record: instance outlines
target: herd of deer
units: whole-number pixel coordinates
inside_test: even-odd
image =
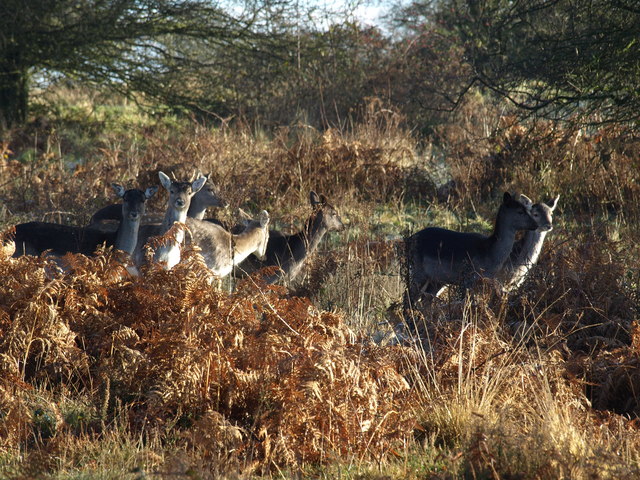
[[[344,226],[336,209],[321,195],[310,192],[312,213],[300,232],[288,236],[269,229],[270,216],[264,209],[257,217],[228,232],[217,220],[204,218],[207,207],[224,207],[226,203],[206,176],[200,176],[194,181],[178,182],[159,172],[160,182],[170,195],[162,224],[141,224],[147,200],[157,192],[158,187],[125,190],[121,185],[112,185],[122,204],[107,206],[95,213],[87,227],[77,227],[52,223],[32,222],[17,225],[15,229],[15,256],[41,254],[48,251],[52,255],[63,255],[69,252],[91,255],[102,243],[128,253],[137,267],[147,261],[144,248],[152,237],[164,236],[162,243],[155,246],[152,259],[170,269],[180,261],[180,248],[185,239],[185,225],[190,233],[189,240],[198,245],[207,267],[220,279],[235,270],[242,274],[248,274],[268,266],[279,266],[278,273],[268,278],[267,282],[275,282],[285,277],[291,280],[297,276],[307,257],[314,252],[327,232],[344,230]],[[463,233],[435,227],[422,229],[405,240],[408,274],[408,286],[404,301],[416,305],[426,298],[437,296],[449,283],[469,288],[481,277],[498,278],[507,292],[520,286],[532,265],[537,261],[545,236],[552,228],[552,215],[559,197],[549,203],[534,203],[526,196],[505,194],[498,212],[493,233],[488,236],[475,233]],[[108,220],[120,221],[116,231],[109,230],[103,223]],[[516,242],[516,231],[526,231],[521,239]]]
[[[170,195],[162,224],[141,224],[145,211],[145,202],[157,192],[158,187],[150,187],[144,191],[137,189],[126,190],[118,184],[112,184],[115,192],[123,201],[121,205],[108,205],[92,215],[89,226],[81,227],[41,222],[32,222],[16,225],[14,238],[15,248],[14,256],[50,254],[56,256],[72,253],[92,255],[102,243],[128,253],[136,266],[146,263],[145,247],[153,237],[167,237],[153,251],[153,260],[170,269],[180,261],[180,248],[185,239],[185,224],[190,234],[190,241],[197,245],[206,264],[216,277],[223,278],[242,263],[242,268],[237,269],[238,275],[246,275],[268,266],[279,266],[278,273],[266,279],[272,283],[286,276],[291,280],[298,274],[304,261],[317,247],[327,232],[343,230],[344,226],[335,208],[321,195],[311,192],[310,200],[313,210],[303,229],[296,234],[288,235],[269,230],[270,216],[264,209],[255,219],[246,221],[240,226],[228,231],[216,219],[204,219],[207,207],[225,207],[226,203],[206,176],[200,176],[194,181],[172,181],[164,172],[159,172],[160,182]],[[117,230],[112,232],[105,222],[111,220],[120,221]]]

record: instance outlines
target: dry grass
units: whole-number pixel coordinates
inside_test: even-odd
[[[584,352],[572,339],[577,325],[568,321],[566,334],[559,325],[553,332],[535,330],[553,315],[545,310],[538,314],[535,307],[530,306],[528,327],[513,321],[514,308],[505,304],[491,285],[487,285],[470,300],[433,306],[421,313],[427,318],[423,360],[414,372],[425,407],[419,415],[427,443],[458,449],[457,468],[485,478],[633,478],[640,473],[639,457],[634,452],[640,439],[634,414],[631,418],[611,414],[613,404],[597,405],[599,399],[593,397],[593,387],[608,389],[610,383],[623,388],[607,390],[608,402],[637,402],[637,396],[631,393],[630,370],[614,372],[606,381],[601,377],[596,380],[589,376],[587,364],[598,358],[600,370],[606,363],[612,370],[612,351],[633,356],[628,347],[611,349],[606,345],[600,345],[601,351]],[[583,332],[583,338],[606,338]],[[627,358],[627,368],[633,363]]]
[[[592,130],[571,128],[538,120],[524,126],[514,118],[502,116],[488,106],[474,103],[462,110],[461,115],[467,115],[465,120],[442,127],[439,141],[446,145],[449,156],[447,162],[451,176],[456,183],[455,197],[474,209],[479,199],[491,198],[507,187],[527,194],[536,199],[550,199],[557,194],[562,194],[561,207],[566,217],[575,219],[579,222],[604,222],[613,221],[636,228],[640,219],[640,186],[638,182],[640,139],[636,129],[623,126],[610,126]]]
[[[195,170],[211,172],[233,207],[269,210],[279,229],[298,229],[309,214],[309,189],[326,194],[350,225],[346,232],[330,235],[292,290],[265,285],[256,277],[244,280],[232,294],[212,290],[205,266],[193,251],[185,251],[186,260],[169,273],[150,265],[140,277],[130,277],[117,254],[107,251],[96,257],[66,256],[67,274],[46,258],[12,258],[0,252],[0,470],[6,476],[65,478],[77,472],[108,478],[142,475],[246,478],[258,473],[276,477],[395,478],[632,478],[640,475],[638,293],[638,142],[632,131],[610,128],[586,134],[547,124],[513,125],[493,114],[489,106],[476,104],[471,115],[442,129],[437,145],[422,146],[399,126],[401,120],[392,111],[373,105],[367,120],[349,132],[319,132],[303,126],[284,128],[267,138],[242,126],[213,129],[198,125],[154,124],[103,132],[83,151],[91,161],[70,164],[73,148],[60,129],[37,127],[16,134],[0,164],[3,174],[2,225],[44,218],[83,225],[95,209],[111,202],[109,183],[143,187],[157,183],[157,170],[190,177]],[[462,302],[456,293],[417,314],[428,343],[404,347],[373,342],[387,336],[404,285],[397,237],[433,223],[475,230],[491,223],[500,191],[519,190],[538,200],[559,192],[563,195],[540,262],[517,294],[505,299],[489,283]],[[456,185],[445,194],[436,187],[451,177]],[[24,145],[34,145],[35,162],[23,156]],[[159,196],[148,209],[161,211],[166,198]],[[439,147],[448,150],[445,159],[436,156]]]

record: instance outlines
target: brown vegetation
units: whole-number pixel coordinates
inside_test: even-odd
[[[35,473],[12,455],[20,449],[31,464],[53,475],[81,466],[81,451],[102,442],[126,445],[143,438],[131,463],[146,470],[173,469],[182,475],[194,469],[202,474],[268,472],[344,462],[386,465],[397,478],[473,476],[483,478],[625,478],[640,473],[638,424],[639,404],[638,256],[640,188],[637,175],[640,144],[634,133],[618,126],[586,133],[547,123],[515,124],[506,117],[490,125],[491,107],[480,103],[463,107],[484,116],[485,131],[473,117],[441,129],[437,142],[419,149],[393,112],[374,106],[367,120],[350,133],[291,126],[266,139],[241,127],[149,126],[126,134],[110,132],[97,137],[88,161],[70,164],[72,149],[54,129],[38,139],[34,162],[26,159],[21,138],[6,146],[3,160],[3,225],[44,218],[84,224],[94,210],[110,201],[110,182],[145,187],[156,183],[158,170],[190,177],[195,170],[211,172],[233,207],[268,210],[280,229],[298,228],[308,213],[306,199],[311,188],[329,195],[351,227],[328,242],[332,250],[318,253],[294,293],[281,287],[265,285],[258,276],[243,280],[232,294],[211,289],[207,268],[193,251],[170,273],[150,265],[140,277],[129,276],[119,255],[108,250],[93,258],[67,255],[65,273],[49,258],[10,258],[5,248],[0,256],[0,450],[21,476]],[[492,221],[496,196],[505,190],[522,191],[537,201],[562,193],[555,224],[538,264],[517,295],[504,299],[491,284],[482,285],[469,301],[460,301],[456,292],[422,312],[429,341],[421,348],[373,343],[384,334],[403,286],[395,236],[432,224],[472,229]],[[446,196],[438,196],[438,186],[453,179]],[[161,211],[165,198],[159,197],[148,209]],[[416,456],[430,463],[415,467]],[[437,157],[438,148],[446,149],[446,158]]]
[[[254,278],[241,283],[231,296],[209,287],[209,273],[200,259],[191,255],[170,273],[152,265],[141,277],[130,277],[115,253],[107,252],[95,258],[68,255],[69,273],[56,273],[52,262],[37,258],[1,259],[2,277],[8,279],[1,291],[3,406],[10,413],[2,422],[7,448],[16,447],[28,438],[28,425],[36,421],[24,402],[34,386],[57,390],[63,386],[92,400],[94,417],[86,427],[99,432],[118,411],[115,405],[127,405],[127,421],[131,429],[163,429],[178,423],[179,444],[189,445],[207,458],[227,458],[235,467],[238,461],[243,468],[266,468],[272,463],[295,466],[353,455],[380,458],[407,442],[415,422],[408,406],[413,393],[403,375],[403,348],[382,348],[349,330],[340,314],[318,311],[306,298],[287,298],[282,288],[264,285]],[[58,419],[45,433],[42,428],[31,433],[49,438],[65,427]]]

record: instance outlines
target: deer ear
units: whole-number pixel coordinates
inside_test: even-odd
[[[557,195],[552,202],[551,206],[550,204],[549,206],[552,211],[556,209],[560,196],[561,195]]]
[[[153,187],[148,187],[145,191],[145,195],[146,199],[150,199],[158,191],[159,187],[157,186],[151,186]]]
[[[512,196],[508,193],[510,192],[505,192],[503,196],[503,203],[505,203],[509,202],[512,198]]]
[[[530,198],[523,194],[520,194],[518,199],[520,203],[524,205],[526,208],[530,208],[533,204],[532,200]]]
[[[171,179],[163,172],[161,171],[158,173],[160,181],[162,185],[166,190],[170,190],[171,184]]]
[[[265,228],[269,223],[270,218],[268,212],[264,210],[260,212],[259,220],[261,228]]]
[[[236,211],[237,215],[241,222],[244,222],[252,220],[252,218],[251,214],[243,210],[242,208],[238,207]]]
[[[124,187],[118,184],[114,183],[111,184],[111,185],[115,192],[118,197],[124,197],[125,191]]]
[[[310,194],[310,202],[312,206],[315,206],[321,203],[321,200],[317,193],[313,191],[311,191]]]
[[[194,194],[198,192],[203,187],[207,180],[207,176],[200,176],[199,178],[195,180],[192,184],[192,191]]]

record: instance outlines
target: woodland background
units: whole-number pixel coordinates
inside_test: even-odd
[[[95,257],[66,256],[70,271],[59,274],[46,257],[11,259],[9,247],[0,252],[0,473],[9,478],[416,478],[635,478],[640,474],[639,450],[640,334],[638,323],[640,186],[639,179],[640,5],[632,0],[425,1],[395,6],[378,26],[365,26],[349,11],[327,13],[318,6],[282,1],[217,4],[208,1],[126,0],[6,0],[0,18],[0,223],[7,239],[14,224],[35,219],[85,225],[93,211],[113,201],[110,182],[143,188],[157,183],[158,170],[189,178],[197,170],[211,173],[231,207],[211,214],[233,224],[235,208],[269,211],[278,229],[295,232],[309,215],[308,191],[323,192],[338,209],[349,228],[327,238],[299,281],[290,286],[266,286],[257,275],[221,292],[209,287],[207,271],[193,250],[184,251],[185,261],[169,273],[150,266],[140,278],[128,276],[117,253],[105,251]],[[431,342],[424,348],[394,345],[390,339],[404,285],[401,238],[431,224],[464,231],[490,231],[503,190],[523,192],[538,202],[562,195],[541,259],[520,291],[503,298],[490,283],[478,287],[472,303],[446,298],[424,313]],[[161,213],[167,196],[156,195],[148,209]]]

